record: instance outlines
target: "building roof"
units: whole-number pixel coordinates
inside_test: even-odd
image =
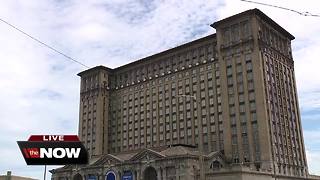
[[[92,68],[88,69],[77,74],[79,76],[81,76],[87,73],[96,71],[97,70],[101,70],[112,71],[112,69],[101,65],[100,66],[96,66]]]
[[[146,160],[153,160],[180,157],[198,157],[200,154],[198,150],[193,146],[178,145],[174,145],[161,150],[155,150],[147,148],[137,151],[129,152],[125,152],[117,154],[106,154],[98,156],[90,160],[89,165],[68,165],[49,171],[52,173],[58,172],[67,171],[71,169],[77,169],[88,168],[98,166],[102,166],[106,164],[117,164],[138,162]],[[211,159],[213,158],[224,159],[222,154],[218,151],[214,152],[207,154],[203,154],[205,159]]]
[[[146,156],[148,156],[149,159],[151,155],[153,157],[156,158],[161,158],[165,157],[164,155],[157,151],[155,151],[151,149],[145,148],[147,149],[144,149],[139,152],[129,159],[128,161],[138,161]]]
[[[89,164],[91,165],[89,166],[96,166],[103,165],[107,163],[120,163],[124,161],[118,157],[111,154],[106,154],[101,156],[94,162]]]
[[[173,52],[181,49],[185,49],[187,47],[200,42],[211,38],[215,38],[216,36],[216,34],[213,34],[206,36],[189,42],[181,45],[176,46],[176,47],[168,49],[164,51],[146,57],[129,63],[118,67],[113,70],[119,70],[126,67],[136,65],[134,64],[142,63],[140,62],[151,60]]]
[[[225,22],[230,21],[234,19],[239,18],[239,16],[251,15],[255,15],[259,17],[268,23],[275,28],[280,32],[287,36],[290,40],[294,40],[295,38],[294,36],[287,31],[277,23],[274,21],[260,10],[256,8],[255,9],[251,9],[240,13],[223,19],[212,24],[211,26],[215,28],[219,25]]]
[[[146,61],[151,61],[168,54],[179,50],[184,49],[189,46],[191,46],[202,41],[205,41],[211,38],[216,38],[216,34],[213,34],[206,36],[187,43],[166,50],[137,60],[113,69],[100,65],[78,73],[79,76],[83,76],[82,75],[99,69],[106,70],[110,72],[118,71],[124,69],[124,68],[136,65]],[[256,9],[251,9],[232,16],[223,19],[212,24],[210,26],[215,28],[219,25],[226,22],[230,21],[234,19],[239,18],[239,16],[254,15],[258,16],[259,17],[268,23],[275,28],[280,32],[286,36],[291,40],[295,39],[295,37],[283,28],[269,17],[261,11],[259,9],[255,8]]]
[[[11,171],[7,171],[7,174],[5,175],[0,175],[0,180],[4,179],[2,180],[7,180],[9,178],[13,180],[17,179],[22,180],[38,180],[35,178],[28,177],[13,175],[12,176]]]
[[[122,153],[114,155],[116,156],[124,161],[129,160],[130,159],[138,153],[139,152],[133,152],[129,153]]]
[[[195,40],[178,46],[173,48],[171,48],[161,52],[143,58],[118,67],[113,69],[101,65],[88,69],[77,74],[78,76],[82,76],[82,75],[90,72],[94,72],[95,70],[102,69],[111,72],[117,71],[127,67],[133,66],[140,63],[147,61],[156,59],[156,58],[160,57],[169,53],[172,53],[179,50],[184,49],[187,47],[200,42],[211,38],[215,38],[216,34],[212,34]]]
[[[195,156],[199,155],[199,151],[195,150],[194,148],[190,148],[182,146],[172,146],[174,147],[170,147],[160,152],[162,154],[166,156],[173,156],[190,155],[197,155]]]

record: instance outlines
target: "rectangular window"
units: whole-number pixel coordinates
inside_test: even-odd
[[[237,76],[237,81],[238,83],[242,83],[243,82],[243,78],[242,73],[238,73]]]
[[[253,80],[253,73],[252,72],[248,72],[247,75],[247,79],[248,81]]]
[[[247,61],[246,65],[247,67],[247,71],[248,71],[252,70],[252,62],[251,61]]]
[[[256,105],[254,101],[252,102],[250,102],[250,110],[256,110]]]
[[[203,79],[205,79],[203,74],[200,75],[200,80],[203,81],[205,80]]]
[[[236,125],[236,119],[235,115],[231,116],[230,117],[231,125]]]
[[[257,116],[255,112],[252,112],[251,115],[251,121],[254,121],[252,122],[257,121]]]
[[[229,67],[227,69],[227,76],[232,75],[232,69],[233,68]]]
[[[239,66],[238,64],[237,69],[237,73],[241,73],[242,71],[242,66],[241,65]]]
[[[255,98],[255,93],[254,92],[250,92],[249,95],[249,101],[253,101]]]
[[[239,93],[243,93],[244,92],[244,88],[242,83],[240,84],[238,84],[238,91]]]
[[[239,109],[240,113],[246,112],[245,111],[245,105],[244,104],[240,104],[239,107]]]
[[[235,107],[234,106],[230,106],[229,108],[230,112],[230,115],[235,114]]]
[[[232,77],[228,77],[228,80],[227,78],[228,85],[232,85],[233,83],[233,81]]]
[[[232,145],[237,145],[237,136],[232,136]]]
[[[246,115],[245,114],[241,114],[240,117],[240,122],[242,123],[246,123],[247,119],[246,121]]]
[[[232,136],[233,135],[237,135],[237,130],[236,126],[232,126],[231,129]]]
[[[254,89],[254,85],[252,81],[249,81],[248,84],[248,88],[249,90],[253,90]]]

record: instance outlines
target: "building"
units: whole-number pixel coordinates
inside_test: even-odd
[[[7,171],[7,174],[5,175],[0,175],[0,180],[37,180],[33,178],[18,176],[14,175],[13,176],[11,171]]]
[[[78,74],[81,78],[79,136],[87,148],[90,155],[90,164],[85,166],[67,166],[51,171],[53,180],[70,179],[118,179],[167,180],[184,179],[188,180],[203,179],[317,179],[308,174],[294,72],[294,64],[291,48],[292,35],[258,9],[252,9],[216,22],[210,25],[216,29],[216,33],[114,69],[100,66],[89,69]]]

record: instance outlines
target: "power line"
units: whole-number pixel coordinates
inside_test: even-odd
[[[90,67],[75,59],[69,56],[53,47],[45,43],[29,34],[20,29],[8,22],[0,18],[0,21],[13,28],[19,32],[32,39],[33,40],[46,47],[63,56],[71,61],[72,61],[78,64],[87,68],[91,68]]]
[[[309,12],[302,12],[292,9],[291,9],[284,7],[274,5],[270,4],[269,4],[258,2],[247,0],[239,0],[241,1],[251,3],[262,5],[272,7],[281,9],[293,12],[303,16],[309,16],[316,17],[320,17],[320,15],[316,14],[313,14]]]

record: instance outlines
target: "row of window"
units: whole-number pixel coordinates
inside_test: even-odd
[[[137,68],[131,69],[125,72],[123,72],[111,77],[111,87],[120,87],[121,85],[125,86],[127,84],[132,84],[132,82],[144,81],[151,78],[156,78],[160,76],[165,74],[169,74],[177,71],[182,70],[196,66],[202,63],[205,63],[209,61],[212,61],[215,56],[215,46],[212,44],[207,44],[197,48],[195,48],[182,53],[173,55],[167,58],[158,60],[158,61],[143,65]]]
[[[137,148],[141,145],[145,145],[159,143],[161,144],[163,140],[167,140],[167,143],[173,143],[177,138],[179,142],[184,141],[185,137],[191,136],[198,137],[199,132],[198,119],[198,109],[200,104],[201,109],[200,113],[203,125],[204,143],[208,143],[209,132],[216,134],[217,129],[222,129],[222,123],[219,128],[215,121],[215,116],[216,108],[220,109],[218,117],[222,122],[221,114],[222,110],[221,106],[220,85],[215,89],[217,82],[220,76],[219,67],[216,62],[199,66],[199,68],[190,70],[188,74],[183,74],[189,76],[182,76],[176,74],[166,77],[171,80],[151,87],[145,84],[150,83],[151,86],[154,80],[135,87],[129,88],[137,91],[131,92],[127,88],[119,92],[115,97],[123,97],[120,99],[113,99],[111,103],[113,108],[111,112],[112,125],[110,129],[112,133],[121,135],[122,142],[121,146],[124,148]],[[178,95],[189,94],[196,94],[199,92],[200,100],[189,97],[181,97]],[[217,98],[213,98],[216,90],[219,105],[215,106]],[[172,81],[171,76],[176,76],[179,78]],[[112,141],[117,142],[114,140],[119,138],[115,136]],[[118,121],[113,120],[118,118],[122,120]],[[143,86],[141,90],[136,87]],[[217,149],[216,144],[214,148]],[[210,139],[214,138],[210,136]]]
[[[259,30],[258,35],[260,39],[264,41],[267,45],[272,47],[276,49],[280,52],[290,57],[291,57],[291,47],[290,40],[282,35],[277,31],[275,30],[265,23],[261,22],[259,22]]]
[[[299,130],[299,125],[296,110],[297,109],[296,102],[294,82],[293,75],[293,70],[288,65],[284,64],[282,60],[276,57],[271,54],[266,54],[263,56],[265,60],[264,67],[266,75],[266,82],[268,98],[269,108],[268,110],[271,117],[272,125],[272,130],[274,135],[273,140],[275,145],[274,152],[278,162],[293,164],[297,163],[303,165],[305,164],[304,156],[301,153],[303,152],[300,147],[301,137],[298,132]],[[297,162],[296,160],[302,158],[302,161]]]
[[[250,25],[251,26],[250,22],[247,20],[237,23],[236,23],[222,29],[222,37],[223,41],[222,43],[223,45],[227,45],[231,43],[236,43],[240,41],[240,39],[246,39],[252,35],[251,29]]]

